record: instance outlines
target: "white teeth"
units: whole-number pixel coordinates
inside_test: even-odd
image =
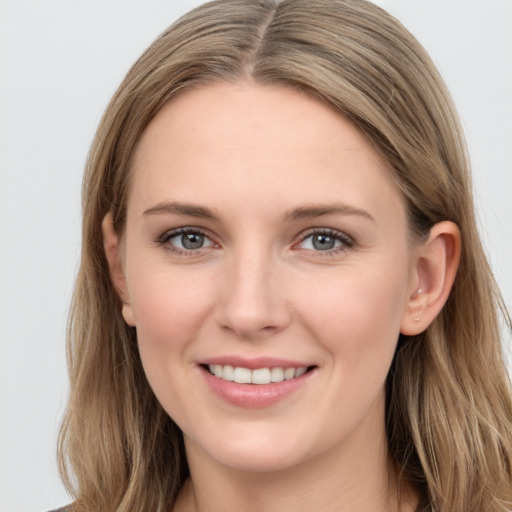
[[[268,368],[262,368],[260,369],[256,369],[252,371],[252,377],[251,382],[254,384],[268,384],[271,382],[270,373],[270,369]]]
[[[299,367],[301,368],[297,368],[295,372],[295,378],[297,378],[301,376],[306,373],[307,369],[306,367]]]
[[[250,369],[240,367],[236,367],[234,371],[234,381],[238,383],[247,384],[251,383],[252,373]]]
[[[270,370],[270,378],[271,382],[280,382],[284,380],[284,372],[283,368],[277,367],[275,367]]]
[[[293,368],[288,368],[284,370],[284,379],[287,380],[293,379],[295,375],[295,369]]]
[[[300,377],[307,372],[307,367],[289,368],[278,367],[268,368],[261,368],[252,370],[242,367],[234,367],[230,365],[216,365],[208,366],[210,372],[217,377],[227,381],[232,381],[243,384],[264,384],[275,383]]]
[[[225,365],[223,368],[222,378],[225,380],[229,381],[233,381],[234,379],[234,369],[233,367],[229,365]]]

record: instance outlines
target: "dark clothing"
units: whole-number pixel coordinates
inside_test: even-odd
[[[428,499],[423,498],[419,502],[415,512],[432,512],[432,510],[428,501]],[[54,510],[50,510],[47,512],[71,512],[68,505],[67,507],[58,508]]]
[[[427,499],[422,499],[418,505],[415,512],[431,512],[431,509]],[[70,507],[64,507],[50,511],[48,512],[71,512],[69,508]]]

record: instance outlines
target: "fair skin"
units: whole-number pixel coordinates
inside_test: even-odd
[[[148,380],[162,406],[182,429],[191,475],[176,503],[175,511],[302,511],[373,512],[398,510],[395,473],[390,463],[385,434],[385,381],[400,332],[413,335],[425,329],[441,309],[455,276],[459,249],[458,229],[448,221],[434,226],[427,240],[415,244],[408,230],[406,206],[391,178],[391,170],[360,133],[326,106],[300,93],[284,88],[243,84],[213,84],[182,93],[159,112],[142,136],[133,162],[126,227],[121,238],[113,231],[110,213],[103,224],[106,251],[114,284],[121,298],[125,322],[136,327],[141,357]],[[399,510],[413,511],[418,497],[409,488]],[[240,369],[234,382],[231,367]],[[258,383],[243,383],[247,375]]]

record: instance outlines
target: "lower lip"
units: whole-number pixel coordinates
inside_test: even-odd
[[[270,406],[284,399],[305,385],[315,371],[311,370],[300,377],[282,381],[283,382],[264,384],[240,384],[233,381],[227,381],[212,375],[206,368],[201,367],[201,371],[207,383],[214,393],[222,399],[238,407],[251,408],[262,408]]]

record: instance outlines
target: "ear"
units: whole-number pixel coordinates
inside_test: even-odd
[[[400,333],[407,335],[415,335],[421,333],[429,326],[439,313],[447,300],[455,279],[459,263],[461,246],[459,229],[454,222],[444,221],[433,226],[427,240],[418,246],[415,256],[415,263],[412,276],[413,288],[404,312],[401,324]]]
[[[104,218],[102,222],[103,242],[105,252],[109,267],[110,276],[115,289],[122,303],[122,315],[127,324],[131,326],[135,326],[133,311],[130,302],[122,260],[119,236],[115,231],[113,225],[113,215],[110,211]]]

